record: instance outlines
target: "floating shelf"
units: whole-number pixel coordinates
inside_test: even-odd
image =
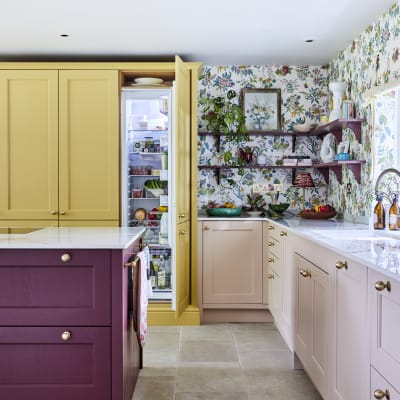
[[[342,183],[342,167],[345,165],[352,171],[357,182],[360,183],[361,175],[361,166],[367,161],[363,160],[350,160],[346,161],[337,161],[326,163],[321,164],[317,164],[313,166],[315,169],[319,169],[324,177],[326,182],[329,183],[329,170],[334,171],[339,182]]]

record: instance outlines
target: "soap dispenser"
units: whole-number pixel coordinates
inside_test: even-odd
[[[376,198],[377,202],[374,208],[373,217],[373,223],[374,229],[385,229],[385,211],[382,202],[382,195],[378,194]]]

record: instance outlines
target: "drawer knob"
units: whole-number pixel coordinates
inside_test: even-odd
[[[71,255],[67,253],[63,254],[61,257],[61,261],[64,262],[69,262],[71,259]]]
[[[64,215],[67,213],[64,211],[60,211],[60,215]]]
[[[287,232],[286,231],[282,231],[278,234],[282,237],[286,237],[287,236]]]
[[[180,214],[179,213],[178,218],[182,219],[185,218],[185,214]]]
[[[375,289],[378,291],[382,291],[386,289],[389,293],[391,290],[391,285],[390,281],[387,281],[386,283],[382,281],[377,281],[375,284]]]
[[[70,331],[64,331],[61,335],[62,340],[67,341],[71,338],[72,335]]]
[[[269,257],[268,260],[269,263],[274,263],[274,258],[273,257]]]
[[[302,269],[301,268],[300,273],[303,277],[311,277],[311,271],[309,270]]]
[[[269,279],[274,279],[274,274],[268,274],[267,277]]]
[[[210,230],[210,227],[209,226],[205,226],[204,229],[205,230]]]
[[[185,235],[186,233],[186,231],[184,230],[180,230],[179,233],[181,235]]]
[[[57,211],[53,210],[51,210],[51,215],[56,215],[59,213]]]
[[[347,261],[337,261],[336,263],[336,267],[337,269],[341,269],[345,268],[347,270],[348,268]]]
[[[377,400],[384,399],[386,396],[386,399],[390,400],[390,393],[387,389],[384,391],[380,389],[378,389],[374,391],[374,395],[375,399],[379,399]]]
[[[270,225],[268,226],[268,230],[270,230],[270,231],[275,229],[275,227]]]
[[[273,242],[268,242],[268,246],[271,247],[275,245],[275,243]]]

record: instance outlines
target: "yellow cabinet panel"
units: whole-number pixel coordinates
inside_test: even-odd
[[[59,74],[60,108],[60,122],[59,126],[60,144],[60,172],[59,201],[60,221],[67,220],[115,220],[119,218],[119,163],[118,158],[119,150],[119,111],[118,70],[61,70]]]
[[[177,223],[181,223],[190,220],[191,186],[191,173],[190,169],[191,165],[191,109],[190,86],[190,71],[187,65],[177,56],[176,59],[176,74],[175,111],[176,135],[174,143],[174,147],[176,158],[176,209]]]
[[[190,236],[190,222],[187,222],[177,225],[176,242],[176,278],[175,282],[176,286],[176,317],[178,318],[186,309],[190,303]]]
[[[57,220],[57,215],[50,213],[58,208],[58,71],[6,70],[0,70],[0,220],[49,219]]]

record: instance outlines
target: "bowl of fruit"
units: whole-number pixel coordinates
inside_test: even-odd
[[[336,212],[335,208],[329,205],[317,205],[312,209],[308,209],[302,210],[299,214],[302,218],[307,219],[328,219],[332,218],[336,216]]]
[[[223,204],[218,204],[214,202],[209,202],[206,211],[209,216],[218,217],[236,217],[241,215],[242,211],[242,209],[234,204],[230,202],[226,202]]]

